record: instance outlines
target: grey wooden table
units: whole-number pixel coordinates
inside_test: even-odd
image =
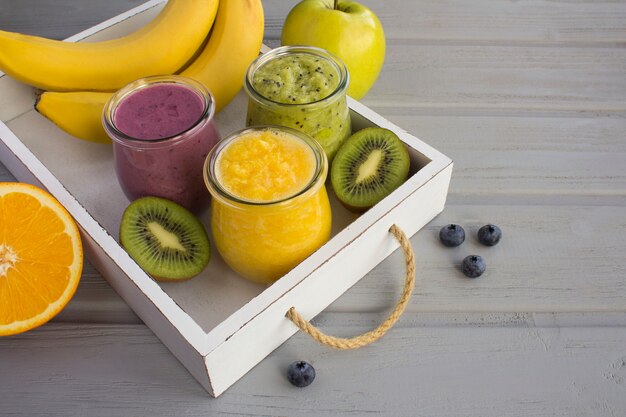
[[[331,351],[298,333],[217,399],[212,400],[88,262],[75,298],[55,320],[27,334],[0,339],[0,416],[199,416],[216,415],[327,416],[625,416],[626,406],[626,1],[389,0],[384,2],[364,1],[381,17],[388,39],[387,59],[379,81],[362,102],[454,159],[455,166],[446,210],[411,239],[417,256],[418,284],[406,313],[388,335],[371,346],[348,352]],[[61,39],[142,3],[138,0],[21,0],[0,0],[0,28]],[[383,318],[399,294],[401,283],[379,277],[402,276],[402,255],[395,253],[315,319],[329,334],[352,335],[368,330]],[[265,0],[267,42],[276,46],[284,17],[296,1]],[[309,360],[317,370],[317,380],[305,390],[291,387],[284,376],[286,366],[295,359]],[[456,249],[444,249],[437,241],[438,228],[450,222],[462,224],[468,232],[468,242]],[[461,258],[471,252],[485,256],[489,271],[477,280],[468,280],[458,271]],[[497,247],[483,248],[475,240],[476,229],[490,221],[503,227],[504,239]],[[14,177],[0,164],[0,181],[11,181]]]

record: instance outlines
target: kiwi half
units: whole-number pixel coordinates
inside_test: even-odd
[[[171,281],[181,281],[191,278],[201,272],[209,262],[210,256],[210,245],[207,233],[204,227],[197,217],[185,208],[176,203],[166,199],[155,197],[143,197],[132,202],[126,209],[122,217],[120,228],[120,242],[129,255],[147,272],[156,280]]]
[[[337,197],[342,204],[352,211],[362,212],[368,209],[383,199],[403,183],[407,179],[410,162],[409,154],[401,140],[390,130],[378,127],[371,127],[360,130],[347,139],[338,151],[333,160],[331,168],[331,182]]]

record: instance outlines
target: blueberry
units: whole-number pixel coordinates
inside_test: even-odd
[[[288,380],[297,387],[305,387],[311,384],[315,378],[315,370],[312,365],[304,361],[297,361],[290,364],[288,368],[287,375]]]
[[[500,240],[502,236],[502,231],[498,226],[491,224],[487,224],[479,229],[477,236],[480,243],[489,246],[493,246],[497,244]]]
[[[465,238],[465,232],[463,228],[459,225],[454,224],[450,224],[441,228],[439,235],[441,242],[446,246],[451,247],[455,247],[460,245],[464,242]]]
[[[477,255],[469,255],[463,259],[462,264],[462,270],[465,275],[470,278],[476,278],[480,276],[485,272],[486,268],[486,264],[484,260],[481,256]]]

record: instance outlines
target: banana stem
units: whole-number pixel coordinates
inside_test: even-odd
[[[339,6],[339,0],[334,0],[334,10],[339,10],[338,4]]]

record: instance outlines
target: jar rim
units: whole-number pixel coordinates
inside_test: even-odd
[[[259,56],[249,65],[244,78],[244,88],[248,96],[261,103],[268,105],[301,107],[312,106],[332,100],[337,97],[347,90],[349,83],[349,73],[346,65],[338,56],[325,49],[308,45],[288,45],[275,48],[270,51]],[[275,58],[289,55],[298,53],[303,53],[308,54],[325,59],[336,69],[339,75],[339,82],[336,88],[326,96],[318,100],[305,103],[285,103],[273,100],[266,97],[257,91],[253,84],[253,80],[255,72],[266,63]]]
[[[152,148],[164,146],[168,146],[183,139],[183,136],[197,130],[203,125],[205,121],[211,121],[215,113],[215,101],[211,92],[201,83],[191,78],[178,75],[158,75],[156,76],[150,76],[138,79],[128,84],[117,91],[108,99],[104,107],[102,117],[102,123],[105,130],[114,141],[123,146],[136,147],[147,147]],[[122,101],[131,95],[142,89],[163,84],[173,84],[182,86],[194,92],[203,102],[203,111],[195,122],[185,130],[166,137],[154,139],[143,139],[134,137],[127,134],[118,129],[114,122],[115,112]]]
[[[306,133],[292,128],[276,125],[257,125],[235,131],[221,140],[214,146],[206,157],[203,169],[203,173],[205,184],[213,198],[218,198],[223,202],[235,207],[244,208],[242,207],[256,206],[260,207],[269,206],[275,208],[279,206],[287,206],[300,197],[314,193],[324,184],[328,171],[328,161],[325,153],[320,144]],[[295,193],[279,199],[267,201],[248,200],[234,195],[223,187],[216,175],[216,162],[221,152],[229,146],[232,142],[240,137],[252,132],[269,131],[286,133],[295,137],[307,144],[314,154],[316,165],[314,172],[308,183]]]

